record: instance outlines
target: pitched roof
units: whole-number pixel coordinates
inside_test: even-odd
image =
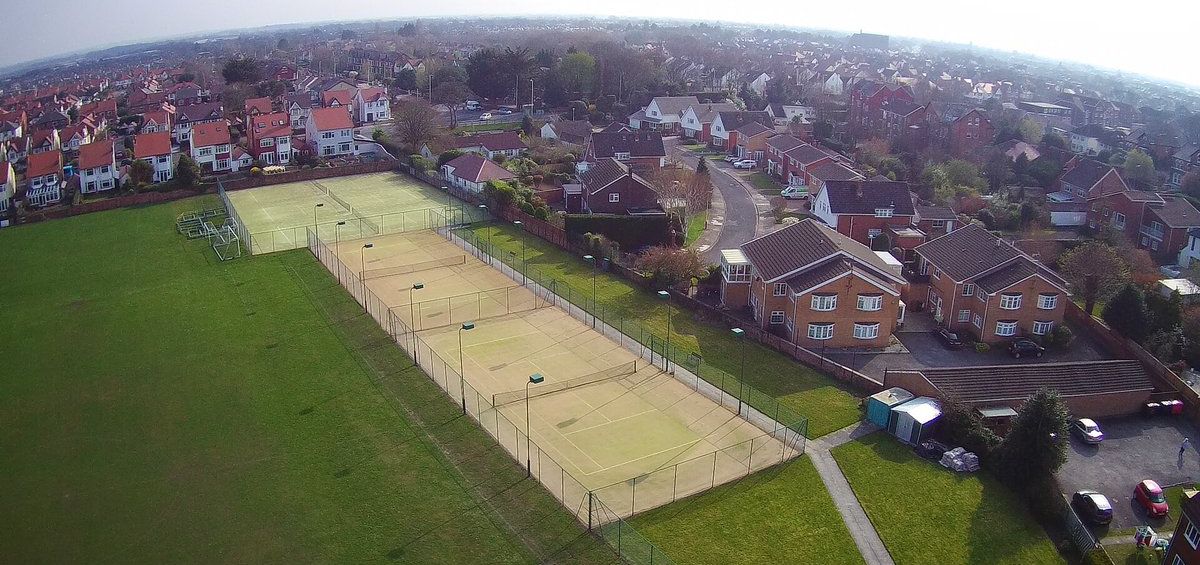
[[[650,183],[635,173],[631,173],[630,169],[624,164],[612,158],[604,158],[599,160],[585,171],[579,175],[581,182],[590,194],[594,194],[605,187],[627,176],[631,177],[634,181],[650,191],[655,191]]]
[[[349,113],[346,108],[335,107],[331,108],[312,108],[311,116],[316,126],[319,131],[325,131],[339,129],[352,129],[354,125]]]
[[[491,161],[473,153],[467,153],[447,162],[445,166],[453,168],[452,174],[459,177],[472,182],[485,182],[493,180],[507,180],[517,178],[514,174]]]
[[[1190,202],[1183,198],[1175,196],[1163,197],[1163,204],[1159,205],[1151,204],[1150,209],[1163,223],[1172,228],[1190,228],[1200,226],[1200,212]]]
[[[830,161],[822,164],[809,171],[809,174],[818,179],[826,182],[843,180],[848,181],[858,180],[864,178],[859,173],[837,162]]]
[[[806,143],[788,134],[774,135],[766,140],[766,145],[776,149],[785,153],[802,146],[807,145]]]
[[[290,136],[292,132],[289,114],[282,112],[262,114],[250,118],[251,120],[250,128],[253,133],[254,138],[258,139]]]
[[[667,155],[660,132],[640,131],[616,132],[597,132],[592,135],[592,152],[596,158],[615,157],[618,152],[628,153],[632,157],[661,157]]]
[[[550,122],[550,125],[560,140],[568,143],[585,144],[592,135],[592,127],[589,121],[583,120],[562,120],[564,121]]]
[[[191,142],[193,147],[201,147],[212,146],[230,143],[230,134],[228,124],[223,121],[212,122],[197,124],[192,127],[192,140]]]
[[[158,132],[136,135],[134,139],[134,157],[139,159],[156,156],[167,155],[171,153],[171,133],[165,132]]]
[[[823,191],[827,196],[831,212],[837,214],[857,214],[874,215],[877,209],[892,208],[894,216],[911,216],[915,212],[907,183],[894,181],[842,180],[826,180]]]
[[[880,106],[882,110],[902,116],[907,116],[922,108],[923,106],[907,100],[898,99],[887,101]]]
[[[738,110],[735,104],[726,102],[727,103],[704,103],[692,105],[691,108],[700,123],[711,123],[720,112],[734,112]]]
[[[1155,390],[1139,361],[1133,360],[1103,360],[1080,362],[975,366],[923,369],[920,373],[945,396],[968,402],[1022,401],[1043,388],[1053,389],[1066,398],[1081,396]]]
[[[80,146],[79,153],[79,169],[84,170],[107,165],[114,166],[114,145],[112,140],[103,139],[88,143]]]
[[[272,112],[272,103],[270,97],[262,97],[260,98],[254,98],[246,99],[244,103],[244,110],[247,115],[254,113],[264,114]]]
[[[1080,159],[1072,169],[1062,175],[1060,181],[1088,190],[1097,184],[1103,178],[1116,168],[1092,159]]]
[[[955,281],[965,281],[979,277],[976,283],[989,292],[995,292],[1036,273],[1058,287],[1067,288],[1067,282],[1043,265],[977,224],[969,224],[961,228],[917,246],[915,251]]]
[[[52,173],[61,173],[62,169],[62,153],[55,150],[34,154],[28,155],[27,162],[26,178],[32,178],[46,175]]]
[[[812,268],[827,261],[833,255],[841,254],[863,265],[885,273],[890,272],[890,267],[870,249],[846,236],[836,232],[819,222],[810,218],[747,242],[739,246],[763,280],[770,281],[807,267]]]
[[[743,136],[749,137],[753,137],[772,132],[773,129],[758,122],[749,122],[742,124],[732,131],[735,131]]]
[[[336,102],[339,106],[345,106],[350,104],[354,95],[354,91],[350,90],[325,90],[321,94],[322,105],[328,107],[332,105]]]
[[[220,118],[222,110],[221,103],[217,102],[180,106],[177,110],[177,115],[181,121],[199,121]]]
[[[305,92],[298,92],[285,95],[285,105],[289,108],[294,104],[301,108],[306,109],[311,108],[312,104],[311,94]]]
[[[387,93],[385,89],[381,87],[370,87],[359,89],[358,94],[365,102],[373,102],[378,100],[387,98]]]
[[[947,207],[943,206],[928,206],[918,205],[914,207],[916,212],[923,220],[953,220],[957,218],[954,211]]]
[[[832,158],[831,154],[815,146],[807,144],[803,144],[785,152],[785,155],[803,165],[807,165],[821,160],[827,158]]]
[[[763,111],[737,111],[727,112],[723,111],[718,113],[723,128],[727,131],[732,131],[745,124],[751,122],[757,122],[764,125],[773,124],[773,120],[767,112]]]
[[[682,115],[689,106],[698,105],[700,100],[695,96],[659,96],[651,100],[656,103],[662,114],[669,115]]]

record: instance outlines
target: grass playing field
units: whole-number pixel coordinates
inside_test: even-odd
[[[886,434],[877,433],[832,449],[832,453],[887,548],[898,565],[934,563],[945,564],[991,563],[996,564],[1046,564],[1064,562],[1054,546],[1014,494],[993,478],[981,472],[969,475],[957,474],[916,456],[910,449]]]
[[[839,383],[773,350],[747,341],[745,381],[809,419],[807,436],[818,437],[854,423],[860,416],[857,400],[850,390]],[[473,228],[480,240],[490,240],[499,253],[515,253],[520,258],[523,244],[525,256],[530,268],[551,276],[570,288],[573,297],[590,300],[592,289],[592,268],[590,264],[532,235],[525,235],[510,225],[492,225]],[[701,373],[711,381],[718,372],[735,377],[741,373],[739,362],[742,343],[726,329],[695,317],[685,311],[675,310],[672,323],[672,344],[682,352],[700,354],[709,368]],[[601,273],[596,278],[597,302],[610,313],[652,330],[661,340],[666,337],[666,315],[662,302],[649,292],[619,277]]]
[[[0,511],[0,554],[11,563],[249,562],[612,562],[614,554],[580,529],[568,513],[452,404],[390,341],[305,249],[217,264],[204,241],[187,242],[172,229],[178,212],[218,205],[212,197],[101,213],[0,231],[0,259],[6,273],[0,307],[5,369],[0,384],[0,473],[7,483]]]

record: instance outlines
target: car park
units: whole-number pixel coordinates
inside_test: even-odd
[[[1089,418],[1080,418],[1073,421],[1070,426],[1071,433],[1076,436],[1085,443],[1094,445],[1103,442],[1104,435],[1097,423]]]
[[[1168,503],[1162,489],[1155,481],[1146,479],[1140,482],[1135,486],[1134,493],[1134,498],[1138,505],[1151,517],[1165,517],[1169,511]]]
[[[790,199],[805,199],[810,195],[806,186],[788,186],[781,191],[780,195],[785,198]]]
[[[945,347],[952,350],[961,349],[964,345],[964,343],[958,334],[944,327],[939,327],[933,332]]]
[[[1111,523],[1113,516],[1113,508],[1107,497],[1099,492],[1088,490],[1075,492],[1070,503],[1080,518],[1094,525],[1105,525]]]
[[[741,169],[753,169],[757,164],[755,160],[744,159],[733,163],[734,168]]]
[[[1032,357],[1041,358],[1046,349],[1029,338],[1018,338],[1010,343],[1008,349],[1009,353],[1015,358],[1019,359],[1025,357]]]

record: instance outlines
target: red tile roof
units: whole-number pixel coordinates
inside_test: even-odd
[[[192,147],[198,147],[212,146],[230,143],[230,137],[228,125],[225,121],[216,121],[218,122],[202,123],[193,125],[192,130]]]
[[[332,90],[322,92],[322,105],[327,107],[331,106],[334,102],[341,106],[345,106],[350,104],[354,93],[348,90]]]
[[[12,171],[12,167],[11,164],[5,161],[5,162],[0,163],[0,185],[6,184],[9,180],[10,171]]]
[[[171,133],[166,131],[136,135],[134,141],[134,157],[140,159],[154,156],[167,155],[171,154]]]
[[[261,139],[269,137],[283,137],[290,136],[292,132],[290,121],[290,117],[288,113],[278,112],[251,117],[251,129],[253,139]]]
[[[84,170],[89,169],[105,165],[114,166],[114,152],[113,141],[105,139],[88,143],[80,146],[79,155],[79,169]]]
[[[512,173],[489,160],[473,153],[469,153],[460,156],[448,162],[446,166],[451,167],[454,175],[472,182],[485,182],[493,180],[506,180],[516,178]]]
[[[62,157],[61,152],[55,150],[29,155],[27,158],[27,166],[26,177],[31,178],[38,177],[53,173],[57,173],[61,174],[62,168]]]
[[[267,97],[263,97],[261,98],[253,98],[245,100],[244,107],[245,113],[249,116],[253,111],[262,114],[270,113],[272,109],[271,99]]]
[[[359,94],[365,102],[373,102],[386,97],[386,90],[381,87],[372,87],[368,88],[359,89]]]
[[[322,131],[326,131],[338,129],[352,129],[354,125],[349,113],[346,108],[316,108],[312,110],[312,118],[318,130]]]

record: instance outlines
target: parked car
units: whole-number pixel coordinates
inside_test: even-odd
[[[949,349],[961,349],[964,345],[964,343],[960,337],[955,333],[944,327],[940,327],[934,330],[935,335],[939,338],[943,345]]]
[[[1071,503],[1080,518],[1095,525],[1105,525],[1111,522],[1113,515],[1112,505],[1105,495],[1095,491],[1084,490],[1074,493]]]
[[[927,440],[917,445],[914,449],[916,454],[921,457],[933,461],[939,461],[946,452],[950,450],[948,446],[936,440]]]
[[[498,113],[502,115],[509,115],[513,114],[513,110],[509,108],[506,107],[498,109]]]
[[[1147,479],[1142,481],[1135,487],[1134,498],[1139,505],[1152,517],[1162,517],[1166,516],[1169,510],[1168,503],[1162,489],[1155,481]]]
[[[1089,444],[1100,444],[1104,439],[1104,435],[1097,423],[1091,419],[1085,418],[1080,418],[1071,423],[1070,429],[1073,434],[1079,437],[1082,442]]]
[[[486,113],[481,114],[479,118],[480,120],[484,121],[491,120],[493,117],[492,113],[488,112],[484,112]]]
[[[1018,338],[1010,343],[1008,350],[1013,357],[1019,359],[1023,357],[1034,357],[1041,358],[1045,351],[1045,348],[1041,346],[1031,339],[1027,338]]]
[[[755,160],[745,159],[733,163],[734,168],[741,169],[753,169],[757,164]]]
[[[809,195],[808,188],[805,186],[788,186],[781,191],[780,195],[785,198],[790,199],[806,199]]]
[[[733,163],[742,159],[740,157],[736,155],[728,155],[724,157],[724,161],[728,163]]]
[[[480,102],[475,100],[467,100],[465,104],[465,109],[468,111],[477,111],[482,110],[482,106]]]

